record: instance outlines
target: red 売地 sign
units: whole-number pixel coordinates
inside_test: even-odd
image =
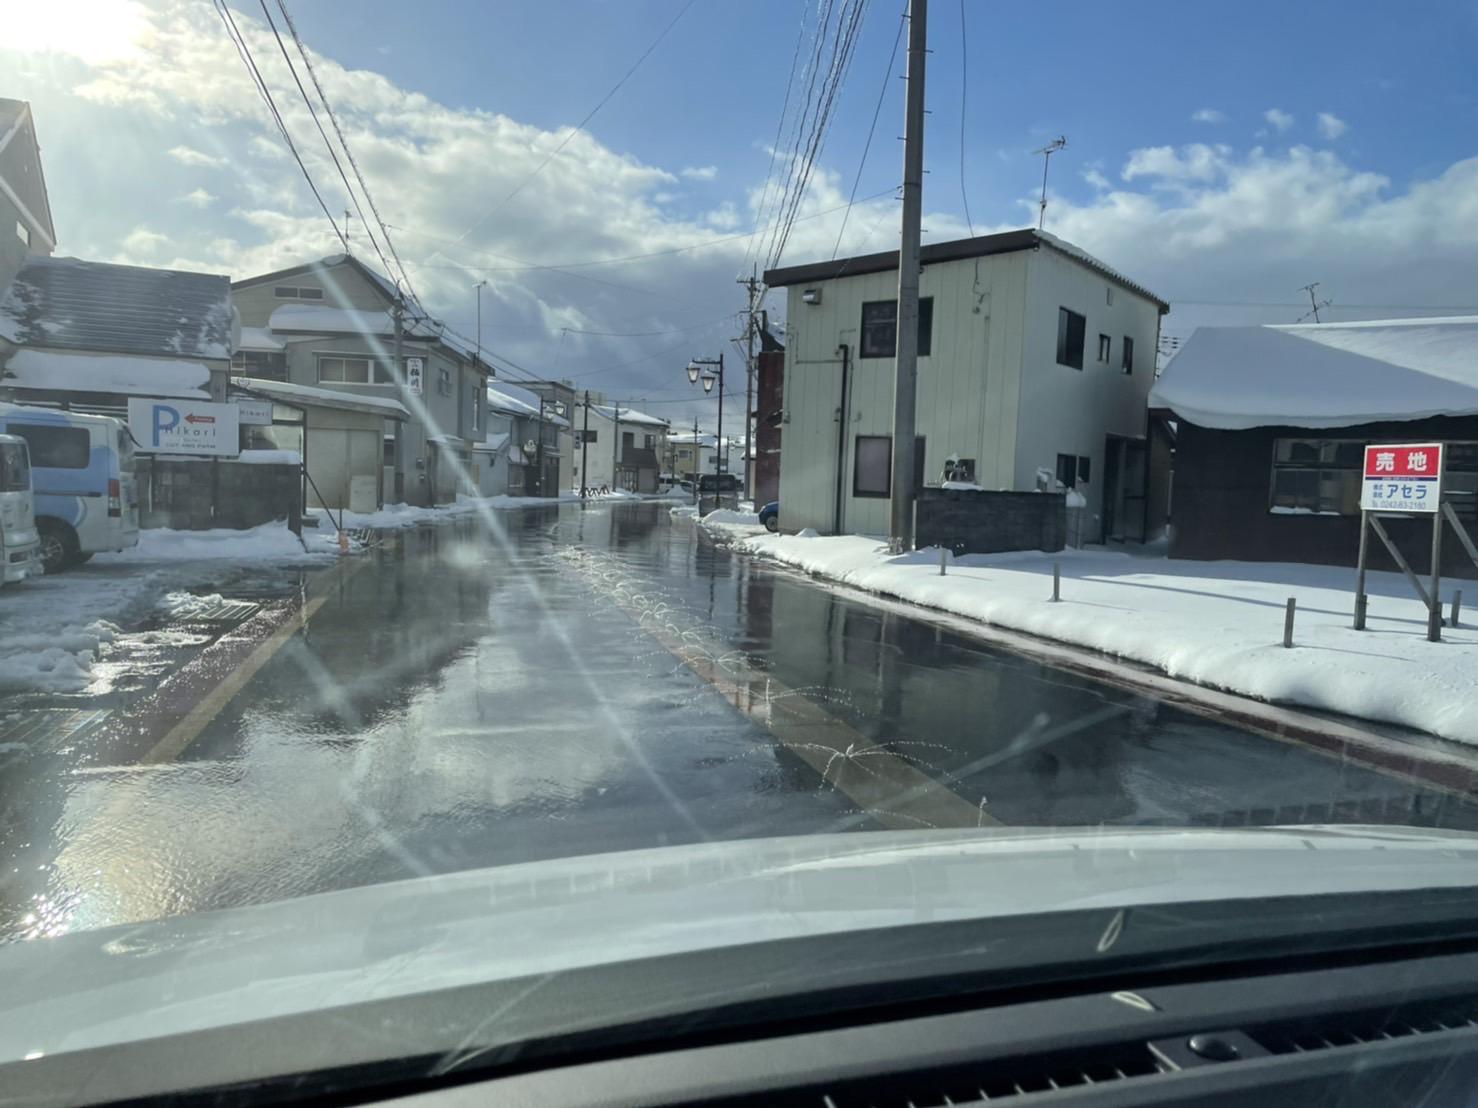
[[[1439,510],[1441,476],[1443,471],[1443,446],[1439,443],[1389,444],[1370,445],[1365,448],[1361,508],[1370,511],[1413,512],[1435,512]]]

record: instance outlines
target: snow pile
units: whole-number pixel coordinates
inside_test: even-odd
[[[742,547],[847,585],[1148,664],[1176,678],[1261,699],[1344,713],[1427,731],[1451,739],[1478,743],[1478,618],[1457,629],[1445,628],[1441,644],[1425,641],[1426,611],[1398,573],[1371,573],[1368,632],[1351,629],[1353,572],[1345,568],[1275,563],[1191,562],[1097,550],[962,556],[940,577],[936,549],[891,558],[877,540],[852,536],[819,538],[761,535],[745,538]],[[1294,650],[1281,647],[1284,608],[1288,597],[1297,598]],[[1050,603],[1052,562],[1060,562],[1062,603]]]
[[[159,609],[175,619],[184,620],[222,604],[225,598],[220,593],[198,594],[185,591],[173,591],[164,596],[158,604]]]
[[[29,629],[18,633],[9,628],[0,639],[0,694],[32,690],[74,692],[86,686],[91,667],[104,643],[113,641],[120,629],[106,620],[96,619],[90,622],[65,622],[49,627],[43,617],[35,621],[26,620],[24,626]],[[12,616],[9,590],[4,599],[2,626],[11,624]],[[62,604],[61,609],[69,618],[78,614],[72,606]]]
[[[297,451],[280,449],[248,449],[240,451],[236,460],[243,464],[267,465],[274,464],[300,466],[302,462],[301,456]]]
[[[347,529],[396,529],[477,514],[488,509],[502,510],[550,505],[579,501],[578,493],[565,493],[557,497],[519,497],[503,495],[488,497],[473,497],[459,496],[456,503],[431,507],[419,507],[401,503],[389,505],[373,513],[342,512],[343,525]],[[337,509],[319,511],[330,533],[342,516]]]
[[[946,490],[963,491],[985,491],[983,486],[973,482],[964,481],[946,480],[939,487]]]
[[[121,355],[93,356],[27,348],[15,352],[5,367],[4,384],[23,389],[62,389],[113,394],[209,399],[210,370],[200,362]]]
[[[675,517],[697,518],[699,510],[695,505],[688,504],[673,507],[669,510],[671,515]]]
[[[761,526],[757,513],[751,512],[746,512],[727,509],[716,509],[703,516],[702,523],[706,526],[723,525],[756,527]]]
[[[318,560],[337,553],[337,538],[331,529],[325,534],[305,529],[302,543],[288,528],[283,520],[244,530],[216,529],[199,531],[164,529],[148,529],[141,532],[138,545],[122,552],[97,554],[99,563],[122,564],[226,559],[234,562],[291,561]]]

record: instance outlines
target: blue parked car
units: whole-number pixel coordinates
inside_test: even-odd
[[[779,530],[779,501],[773,501],[763,505],[758,514],[759,521],[765,526],[768,531],[775,532]]]

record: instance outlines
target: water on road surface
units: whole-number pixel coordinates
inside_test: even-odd
[[[28,749],[0,765],[0,939],[32,937],[486,865],[716,839],[917,826],[1189,825],[1366,822],[1478,827],[1473,807],[1454,797],[994,649],[934,623],[842,594],[737,553],[661,503],[532,508],[390,535],[372,551],[325,571],[284,570],[274,589],[279,601],[310,596],[311,619],[222,654],[213,672],[208,648],[191,686],[181,673],[102,727]],[[0,704],[0,716],[67,712],[86,719],[88,700]],[[154,658],[143,682],[158,685],[162,663]]]

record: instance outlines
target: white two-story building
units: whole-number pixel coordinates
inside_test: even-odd
[[[922,257],[915,463],[919,484],[939,485],[946,474],[991,490],[1075,489],[1087,498],[1086,537],[1141,539],[1156,523],[1148,504],[1150,461],[1147,409],[1164,301],[1092,256],[1045,232],[1022,230],[924,246]],[[888,528],[896,334],[897,251],[771,270],[764,275],[769,287],[788,289],[780,492],[784,528],[885,535]]]

